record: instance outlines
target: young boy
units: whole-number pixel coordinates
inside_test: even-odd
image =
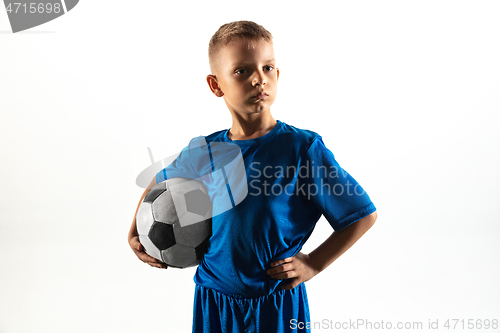
[[[212,74],[207,77],[208,85],[215,96],[223,98],[232,116],[231,129],[216,132],[204,138],[208,145],[221,142],[235,144],[241,149],[248,185],[248,195],[237,206],[212,218],[212,234],[207,251],[194,276],[195,288],[193,332],[310,332],[305,327],[310,320],[306,290],[304,283],[326,268],[358,240],[374,223],[377,217],[375,207],[368,196],[354,179],[340,167],[317,133],[296,128],[273,118],[269,109],[276,98],[279,73],[274,56],[272,35],[260,25],[249,21],[238,21],[221,26],[211,39],[209,46],[209,61]],[[152,186],[168,178],[181,177],[196,178],[197,172],[184,150],[176,161],[157,175],[143,195],[140,202]],[[309,255],[299,252],[322,214],[336,231]],[[167,268],[164,264],[146,254],[138,239],[134,218],[129,234],[129,243],[138,258],[154,267]],[[215,193],[211,199],[215,208],[219,199]]]

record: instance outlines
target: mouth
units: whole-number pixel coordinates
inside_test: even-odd
[[[264,92],[260,92],[260,93],[254,96],[253,97],[253,98],[258,100],[263,99],[269,96],[268,95],[268,94]]]

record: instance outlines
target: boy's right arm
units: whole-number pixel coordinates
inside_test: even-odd
[[[145,252],[143,247],[139,240],[139,237],[137,232],[136,219],[138,209],[144,198],[152,187],[156,184],[156,178],[153,178],[152,182],[149,185],[144,192],[140,200],[135,213],[131,227],[129,231],[128,237],[128,241],[130,246],[138,258],[142,261],[148,264],[153,267],[162,268],[167,268],[168,266],[160,261],[150,256]]]

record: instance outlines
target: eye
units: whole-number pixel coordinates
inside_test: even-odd
[[[270,65],[268,65],[264,67],[265,70],[271,72],[269,71],[273,71],[274,67]]]
[[[248,71],[247,69],[243,68],[242,69],[238,69],[234,72],[237,74],[238,74],[242,75],[247,73]]]

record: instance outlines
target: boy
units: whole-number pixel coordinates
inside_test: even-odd
[[[212,219],[212,234],[207,251],[195,274],[195,290],[193,332],[285,332],[310,331],[301,327],[310,321],[305,282],[326,268],[351,246],[374,224],[377,215],[375,207],[358,183],[340,167],[317,133],[296,128],[273,118],[269,110],[276,97],[279,73],[274,57],[272,35],[261,26],[249,21],[238,21],[221,26],[211,39],[209,46],[209,61],[212,74],[207,76],[207,82],[214,95],[223,98],[232,116],[231,129],[216,132],[204,138],[208,145],[217,142],[234,143],[241,149],[248,183],[248,194],[240,204]],[[184,150],[176,161],[157,175],[143,195],[140,202],[152,186],[168,178],[180,177],[197,178],[197,171]],[[327,240],[309,254],[299,252],[323,214],[335,230]],[[129,234],[129,243],[138,258],[154,267],[167,268],[163,264],[145,253],[138,240],[134,218]],[[215,208],[219,199],[215,194],[212,199]]]

